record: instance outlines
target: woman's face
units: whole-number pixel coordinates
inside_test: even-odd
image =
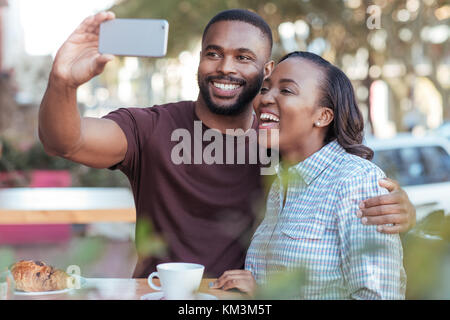
[[[300,147],[315,138],[314,131],[318,129],[314,125],[319,121],[321,108],[316,105],[319,95],[319,86],[320,80],[323,76],[322,71],[312,63],[302,58],[295,57],[286,59],[276,66],[270,77],[264,80],[261,90],[254,101],[254,108],[259,120],[260,137],[259,141],[265,147],[278,149],[282,151]],[[273,129],[279,129],[279,142],[276,141],[277,131]],[[267,142],[264,138],[267,131]]]

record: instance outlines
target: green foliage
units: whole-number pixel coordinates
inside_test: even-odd
[[[122,172],[118,171],[113,171],[106,169],[99,169],[91,168],[81,165],[76,165],[71,171],[73,179],[72,186],[77,187],[77,186],[82,187],[129,187],[129,183],[127,178]]]
[[[328,1],[326,6],[323,5],[323,1],[314,0],[306,2],[302,1],[283,0],[273,1],[243,0],[226,0],[228,1],[218,0],[205,1],[199,0],[167,0],[156,4],[152,1],[136,0],[125,0],[110,9],[116,13],[117,18],[156,18],[168,20],[170,27],[169,32],[168,55],[173,57],[183,50],[187,50],[192,43],[192,41],[200,38],[206,25],[214,15],[223,10],[235,8],[248,9],[256,12],[266,20],[273,30],[275,40],[277,40],[277,27],[282,22],[297,19],[311,12],[318,12],[322,15],[323,19],[329,22],[336,21],[341,17],[337,12],[344,12],[342,1]]]
[[[0,171],[10,172],[11,171],[26,171],[32,169],[61,170],[67,170],[75,167],[77,165],[72,162],[62,158],[48,155],[45,151],[41,143],[37,142],[28,149],[26,150],[21,150],[8,140],[0,139],[0,143],[2,146],[2,153],[0,159]]]
[[[0,172],[22,172],[22,174],[16,174],[14,181],[9,181],[8,185],[16,187],[27,187],[30,181],[28,173],[32,170],[69,170],[72,175],[72,187],[129,187],[129,182],[125,175],[118,171],[114,171],[103,169],[97,169],[84,166],[57,156],[51,156],[46,153],[41,143],[37,142],[26,150],[21,150],[9,141],[0,139],[0,143],[2,146],[2,151],[0,159]]]
[[[343,0],[330,0],[325,2],[321,0],[296,1],[288,0],[267,1],[251,0],[213,0],[209,1],[193,0],[168,0],[156,3],[152,1],[140,0],[124,0],[111,8],[118,18],[154,18],[167,19],[170,25],[168,50],[170,56],[174,56],[183,50],[189,49],[192,41],[200,38],[205,26],[214,15],[223,10],[235,8],[248,9],[257,13],[264,18],[272,29],[275,43],[279,43],[278,27],[282,22],[303,19],[312,25],[317,26],[312,28],[310,38],[321,36],[328,39],[339,53],[352,52],[361,47],[367,46],[367,36],[370,31],[366,25],[366,8],[375,3],[364,1],[359,8],[352,9],[347,7]],[[388,24],[392,18],[392,13],[404,7],[404,1],[393,1],[386,4],[383,8],[383,23]],[[398,24],[397,29],[405,24]],[[396,45],[402,45],[397,40]],[[390,23],[388,27],[393,27]]]
[[[281,45],[278,30],[280,23],[288,21],[294,22],[299,19],[306,21],[311,28],[307,43],[316,38],[321,37],[327,40],[331,47],[326,58],[340,67],[345,54],[354,54],[360,47],[369,49],[369,65],[382,66],[392,59],[400,60],[408,72],[396,79],[384,78],[393,90],[394,105],[401,105],[396,96],[401,97],[411,84],[418,60],[418,54],[415,47],[419,45],[426,60],[431,60],[434,71],[428,76],[442,95],[444,107],[448,104],[448,89],[441,85],[436,76],[436,70],[439,61],[444,61],[450,44],[449,40],[439,45],[425,42],[421,37],[421,32],[426,27],[447,23],[436,18],[435,10],[443,6],[445,1],[421,2],[417,12],[412,13],[409,21],[400,21],[397,17],[399,11],[407,7],[407,0],[391,1],[373,1],[365,0],[356,8],[349,8],[346,4],[350,1],[340,0],[279,0],[275,1],[271,0],[212,0],[208,1],[194,0],[166,0],[161,2],[142,0],[123,0],[111,8],[118,18],[160,18],[167,19],[170,25],[168,45],[168,57],[176,57],[182,50],[191,50],[201,36],[204,28],[210,19],[219,12],[226,9],[237,8],[248,9],[256,12],[266,20],[273,32],[274,42],[273,59],[277,60],[286,53]],[[380,28],[368,28],[366,21],[369,17],[367,10],[370,5],[376,5],[381,9]],[[371,48],[370,39],[379,31],[384,32],[386,36],[385,49],[376,50]],[[399,36],[405,28],[411,32],[412,37],[408,42]],[[372,80],[368,76],[364,81],[364,85],[368,88]],[[397,125],[401,127],[401,118],[397,116]]]
[[[27,168],[41,169],[64,170],[72,169],[77,166],[74,162],[65,159],[60,157],[51,156],[46,153],[44,149],[42,144],[38,142],[33,145],[30,149],[26,151],[25,156],[27,160]]]
[[[85,238],[77,238],[73,239],[71,243],[69,248],[60,254],[57,259],[54,263],[57,266],[61,266],[76,265],[80,266],[81,270],[86,269],[86,267],[99,261],[104,253],[106,245],[105,243],[105,239],[101,237],[87,237]]]
[[[403,236],[404,260],[404,264],[408,278],[407,291],[407,299],[450,299],[450,288],[444,280],[450,278],[450,270],[449,266],[450,258],[450,216],[446,216],[442,210],[431,213],[419,223],[413,229]]]
[[[10,267],[14,262],[14,254],[12,249],[5,247],[4,248],[0,248],[0,272]]]
[[[298,269],[290,271],[282,272],[274,274],[269,278],[266,284],[258,288],[258,290],[255,294],[255,299],[274,299],[281,300],[294,299],[299,296],[299,294],[302,290],[302,288],[306,285],[307,279],[307,275],[306,270],[302,268],[298,268]]]
[[[8,141],[0,138],[1,153],[0,160],[0,172],[5,171],[23,170],[27,168],[28,164],[28,158],[26,154],[15,147]]]
[[[153,256],[158,257],[162,257],[166,254],[167,250],[167,242],[160,236],[154,231],[154,227],[150,220],[142,219],[136,224],[136,234],[135,239],[137,252],[140,257],[148,257]]]

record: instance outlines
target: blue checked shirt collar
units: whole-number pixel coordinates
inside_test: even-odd
[[[340,156],[344,154],[345,150],[339,144],[336,140],[333,140],[312,155],[303,161],[289,168],[289,174],[293,174],[297,175],[302,178],[305,183],[309,185],[333,162]],[[282,174],[282,164],[278,164],[276,168],[277,174],[280,179]]]

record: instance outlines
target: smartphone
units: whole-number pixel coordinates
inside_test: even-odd
[[[110,54],[122,56],[149,57],[162,57],[166,55],[169,24],[166,20],[156,19],[115,19],[101,23],[99,33],[99,52],[103,54]]]

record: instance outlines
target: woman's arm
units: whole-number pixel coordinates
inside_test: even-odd
[[[403,265],[403,252],[401,242],[398,234],[384,234],[377,231],[376,226],[364,225],[357,216],[360,202],[365,199],[387,193],[387,191],[379,186],[377,181],[385,176],[379,168],[374,167],[369,169],[365,169],[355,173],[350,177],[344,180],[340,189],[340,199],[337,212],[338,224],[340,239],[342,266],[345,281],[351,297],[355,299],[405,299],[406,277]]]

